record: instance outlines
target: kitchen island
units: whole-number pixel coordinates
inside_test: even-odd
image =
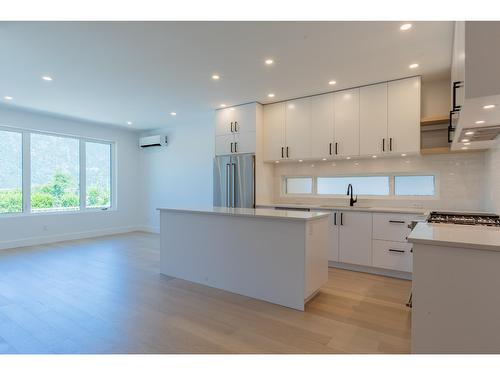
[[[159,208],[160,214],[160,272],[166,275],[210,286],[303,311],[306,303],[328,279],[328,249],[330,245],[329,227],[331,214],[327,212],[301,212],[284,210],[214,207],[196,209],[176,208]]]
[[[411,340],[413,353],[500,353],[500,322],[499,318],[500,304],[500,227],[431,223],[418,223],[407,239],[413,244],[413,278],[412,289],[413,293],[412,330]]]

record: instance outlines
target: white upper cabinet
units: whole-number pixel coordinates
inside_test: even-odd
[[[224,135],[247,132],[256,132],[256,107],[254,103],[250,103],[250,104],[227,108],[217,110],[215,115],[216,129],[216,136]]]
[[[233,154],[234,152],[234,147],[235,137],[232,133],[227,135],[220,135],[216,136],[215,141],[215,149],[216,156],[223,155]]]
[[[360,155],[364,156],[369,155],[379,154],[388,150],[388,92],[388,83],[373,85],[360,88]]]
[[[335,136],[333,150],[335,156],[344,156],[359,155],[359,89],[353,89],[334,93],[334,108]]]
[[[285,157],[288,159],[300,159],[309,158],[311,154],[311,134],[310,130],[311,118],[311,98],[303,98],[286,102],[285,111],[286,115],[285,126]]]
[[[256,149],[256,132],[242,132],[234,135],[234,140],[235,144],[233,149],[235,153],[254,153]]]
[[[274,160],[279,160],[285,157],[284,151],[285,145],[285,103],[275,103],[275,104],[264,105],[264,159],[269,161]]]
[[[311,158],[327,158],[333,156],[334,128],[334,94],[325,94],[312,97],[311,100],[311,124],[310,128],[311,146]]]
[[[414,77],[395,81],[388,82],[388,126],[389,152],[406,153],[416,153],[420,152],[420,87],[421,89],[420,77]]]

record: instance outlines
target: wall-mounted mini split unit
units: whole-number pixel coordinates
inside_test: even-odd
[[[155,136],[141,137],[139,140],[139,146],[142,148],[155,147],[159,147],[166,146],[167,144],[167,136],[163,135],[153,135]]]

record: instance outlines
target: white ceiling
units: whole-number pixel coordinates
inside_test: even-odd
[[[453,22],[413,22],[413,28],[405,33],[399,30],[400,22],[0,22],[0,100],[4,105],[17,106],[99,122],[129,127],[125,122],[132,121],[135,129],[150,129],[204,121],[221,102],[230,105],[254,101],[269,102],[268,92],[276,93],[274,101],[414,75],[420,73],[425,81],[449,77],[453,29]],[[264,60],[269,57],[275,60],[273,67],[265,65]],[[41,81],[42,74],[54,77],[52,82]],[[220,73],[221,79],[216,82],[210,78],[213,73]],[[421,67],[411,70],[407,65],[418,62]],[[334,87],[327,85],[332,78],[338,82]],[[7,102],[3,96],[13,96],[13,101]],[[175,118],[169,114],[173,111],[178,112]]]

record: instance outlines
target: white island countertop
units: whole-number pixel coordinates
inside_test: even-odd
[[[408,241],[414,243],[419,243],[438,246],[444,246],[466,248],[482,250],[500,251],[500,227],[494,227],[475,225],[442,224],[434,223],[425,223],[421,222],[416,226],[408,237]]]
[[[331,211],[335,210],[346,211],[372,212],[381,213],[391,213],[427,215],[430,209],[403,207],[369,207],[361,205],[347,206],[349,205],[329,205],[325,204],[321,205],[314,204],[294,203],[277,203],[275,204],[262,204],[256,206],[263,208],[280,208],[287,209],[285,208],[296,209],[309,209]]]
[[[239,208],[217,207],[184,208],[171,208],[167,207],[165,208],[157,208],[161,211],[168,211],[190,213],[199,213],[220,215],[233,216],[258,217],[304,221],[313,220],[329,216],[331,213],[326,211],[324,212],[314,212],[286,210],[275,210],[271,208]]]

